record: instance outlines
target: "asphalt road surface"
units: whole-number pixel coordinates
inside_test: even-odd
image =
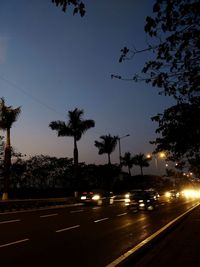
[[[19,266],[40,267],[63,266],[100,267],[105,266],[133,247],[159,229],[194,205],[195,201],[181,200],[170,203],[163,203],[154,211],[144,211],[133,214],[127,213],[125,206],[121,203],[117,203],[109,206],[93,207],[75,206],[34,211],[15,212],[0,214],[0,265],[3,267]]]

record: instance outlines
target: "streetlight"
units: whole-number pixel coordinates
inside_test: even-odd
[[[166,158],[166,153],[162,152],[157,153],[159,154],[152,153],[154,154],[148,154],[145,156],[149,159],[150,159],[154,158],[155,162],[156,171],[158,168],[158,159],[162,159]],[[168,167],[168,164],[164,165],[167,167]]]
[[[127,135],[119,137],[118,136],[119,148],[119,159],[120,169],[121,167],[121,144],[120,140],[126,137],[130,136],[130,134],[127,134]]]

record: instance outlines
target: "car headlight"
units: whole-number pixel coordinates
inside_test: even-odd
[[[81,196],[81,200],[85,200],[86,198],[86,196]]]
[[[171,193],[170,192],[166,192],[165,195],[166,197],[170,197],[171,195]]]
[[[125,195],[126,200],[128,198],[130,198],[130,194],[128,193],[126,194]]]
[[[97,194],[93,196],[92,199],[95,200],[99,200],[100,199],[100,195],[97,195]]]
[[[140,203],[141,203],[145,202],[142,200],[137,201]]]

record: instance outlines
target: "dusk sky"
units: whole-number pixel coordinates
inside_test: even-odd
[[[112,73],[129,77],[140,71],[144,63],[148,58],[148,54],[138,55],[132,60],[119,64],[120,50],[125,46],[130,47],[134,46],[138,49],[144,49],[148,39],[144,32],[145,17],[152,14],[153,0],[88,0],[84,1],[86,8],[86,15],[82,18],[78,15],[73,16],[73,11],[71,7],[65,14],[49,0],[22,0],[14,1],[0,0],[0,96],[5,98],[6,104],[14,107],[21,106],[22,111],[18,120],[13,126],[11,133],[12,146],[18,151],[30,155],[42,154],[60,157],[72,157],[73,149],[73,139],[69,137],[57,137],[56,131],[52,131],[48,126],[51,121],[58,120],[67,120],[67,112],[76,108],[83,109],[85,113],[84,118],[94,120],[96,124],[95,128],[89,129],[78,143],[80,161],[87,163],[107,163],[107,155],[99,155],[94,143],[102,135],[108,134],[122,136],[130,134],[130,136],[121,140],[122,154],[129,151],[133,154],[153,152],[154,147],[148,143],[155,138],[155,130],[158,126],[151,121],[151,117],[162,111],[173,103],[171,98],[158,95],[158,89],[144,83],[128,82],[110,78]],[[119,163],[119,152],[118,147],[111,157],[112,163]]]

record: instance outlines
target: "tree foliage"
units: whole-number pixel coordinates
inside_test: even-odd
[[[147,48],[142,50],[130,49],[125,47],[121,50],[122,54],[120,58],[120,62],[134,56],[135,54],[147,51],[152,51],[154,56],[154,60],[147,61],[142,71],[146,75],[143,77],[136,75],[132,78],[135,80],[145,80],[146,82],[163,89],[164,94],[174,96],[179,101],[188,100],[195,95],[199,95],[200,87],[200,41],[199,37],[200,33],[200,2],[197,0],[175,0],[171,1],[163,0],[156,0],[156,1],[153,7],[153,17],[147,17],[146,20],[145,31],[152,40],[152,44],[148,44]]]
[[[162,134],[161,137],[156,138],[152,143],[157,145],[156,151],[168,151],[168,157],[173,160],[177,160],[186,158],[190,161],[195,158],[199,156],[200,148],[200,98],[195,97],[190,103],[180,103],[165,110],[163,114],[159,114],[151,119],[154,121],[158,122],[159,126],[155,133]]]
[[[4,98],[1,98],[0,105],[0,129],[3,129],[1,130],[6,131],[6,138],[4,156],[4,166],[3,164],[4,170],[4,191],[2,199],[6,200],[7,198],[8,200],[9,182],[10,177],[11,157],[11,147],[10,134],[10,130],[13,124],[17,119],[21,111],[21,109],[20,107],[14,108],[11,106],[6,106]]]
[[[177,104],[165,110],[162,114],[158,114],[151,119],[157,122],[159,126],[156,132],[159,137],[151,143],[156,145],[156,152],[166,150],[171,159],[186,161],[190,163],[197,162],[200,154],[200,147],[199,143],[200,137],[200,125],[199,121],[200,115],[200,25],[200,4],[199,0],[156,0],[153,9],[153,16],[146,17],[146,24],[144,29],[151,41],[146,48],[142,50],[132,49],[125,47],[121,50],[120,62],[133,57],[137,54],[146,52],[150,52],[153,59],[146,62],[142,70],[143,75],[135,74],[132,80],[138,81],[142,80],[160,89],[160,94],[173,96]],[[123,79],[118,75],[113,75],[113,77]]]
[[[73,5],[74,6],[73,15],[77,13],[79,13],[82,18],[84,16],[86,11],[85,10],[85,6],[83,2],[79,0],[52,0],[52,1],[56,6],[60,6],[62,9],[62,11],[66,12],[67,8],[71,5]]]
[[[83,119],[84,111],[76,108],[73,110],[68,112],[68,116],[69,120],[68,120],[67,124],[63,121],[52,121],[49,125],[49,126],[52,130],[56,130],[58,134],[58,136],[70,136],[74,138],[74,164],[77,168],[78,164],[78,156],[77,141],[79,141],[84,133],[89,129],[95,126],[95,124],[94,120],[85,120]]]
[[[110,157],[111,153],[115,150],[117,144],[118,138],[118,136],[112,136],[110,134],[106,135],[100,136],[100,139],[103,141],[95,141],[95,146],[99,149],[99,153],[100,155],[105,154],[109,155],[108,156],[108,164],[111,164],[111,160]]]
[[[133,156],[132,156],[130,152],[126,152],[122,158],[121,156],[121,162],[122,166],[127,166],[128,168],[128,172],[131,177],[131,170],[134,164],[135,160]]]
[[[150,159],[146,157],[143,153],[139,153],[138,155],[137,153],[134,157],[134,165],[139,166],[141,171],[141,175],[143,176],[143,167],[149,167],[149,163]]]

